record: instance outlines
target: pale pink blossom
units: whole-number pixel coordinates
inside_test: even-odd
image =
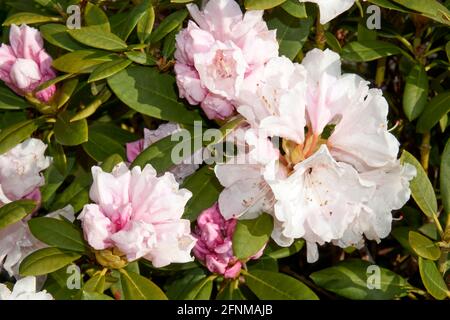
[[[150,146],[160,140],[173,134],[181,131],[181,128],[178,124],[169,122],[162,124],[155,130],[150,130],[144,127],[144,138],[127,144],[126,147],[127,155],[127,159],[130,163],[134,161],[138,155]],[[184,179],[198,170],[199,166],[196,162],[198,157],[202,150],[199,150],[198,152],[182,161],[182,163],[174,165],[169,170],[169,172],[173,173],[178,183],[182,183]]]
[[[45,290],[38,291],[36,287],[36,277],[30,276],[18,280],[15,284],[12,291],[4,284],[0,284],[0,300],[54,300],[53,296]]]
[[[255,81],[254,77],[269,59],[278,55],[278,46],[275,31],[270,31],[262,18],[263,11],[249,11],[243,14],[237,2],[233,0],[213,0],[208,2],[201,12],[195,4],[188,4],[188,9],[194,21],[189,21],[188,26],[177,35],[175,56],[176,60],[175,69],[180,96],[187,99],[190,104],[195,105],[200,104],[209,119],[225,119],[233,114],[236,100],[240,90],[246,80]]]
[[[0,156],[0,205],[13,201],[25,198],[36,200],[40,200],[40,194],[38,188],[44,184],[45,180],[41,172],[50,166],[51,158],[45,156],[45,151],[47,147],[41,140],[30,138],[19,144]]]
[[[410,198],[409,182],[415,175],[414,166],[400,164],[398,159],[399,143],[389,131],[387,121],[388,105],[379,89],[369,89],[368,83],[355,74],[341,74],[340,56],[328,50],[322,51],[315,48],[306,55],[301,66],[284,58],[275,58],[267,63],[264,74],[255,91],[251,90],[242,95],[242,105],[237,108],[252,127],[272,139],[277,135],[283,139],[282,146],[284,153],[279,159],[287,173],[283,175],[261,176],[260,185],[268,185],[271,193],[273,208],[264,210],[274,216],[274,229],[271,237],[281,246],[288,246],[297,238],[303,238],[307,241],[308,261],[313,263],[318,257],[317,245],[331,242],[343,247],[353,246],[360,247],[364,244],[364,237],[378,241],[388,235],[391,229],[392,211],[401,208]],[[232,208],[242,202],[242,190],[232,190],[224,184],[219,171],[219,180],[224,185],[227,202],[223,206]],[[232,176],[245,178],[249,169],[244,166],[235,168]],[[259,172],[267,170],[267,165],[263,165]],[[227,210],[221,207],[222,215]],[[226,173],[230,169],[220,169]]]
[[[320,23],[324,25],[342,13],[348,10],[352,7],[356,0],[298,0],[301,2],[310,2],[315,3],[319,6],[320,14]]]
[[[125,254],[128,261],[133,261],[143,257],[151,262],[156,267],[162,267],[174,263],[181,263],[192,261],[190,253],[196,241],[190,234],[190,221],[182,218],[186,203],[192,195],[190,191],[180,188],[172,173],[166,173],[159,178],[152,165],[146,165],[143,170],[137,166],[130,170],[125,163],[120,163],[113,169],[112,173],[107,173],[97,166],[92,167],[93,181],[90,191],[90,198],[96,203],[85,205],[78,219],[81,220],[85,237],[89,244],[96,250],[102,250],[115,247]]]
[[[31,93],[41,84],[57,76],[51,66],[52,64],[52,59],[45,50],[42,37],[37,29],[23,25],[19,27],[13,24],[11,27],[9,37],[10,45],[2,44],[0,48],[0,80],[4,81],[6,85],[18,94],[23,96]],[[35,97],[44,102],[48,102],[53,96],[56,90],[56,86],[52,85],[47,88],[36,93]]]
[[[236,278],[240,273],[243,263],[233,254],[232,242],[237,222],[236,219],[225,220],[221,214],[217,203],[212,206],[201,213],[197,219],[197,226],[193,235],[197,238],[197,242],[193,250],[194,254],[201,262],[205,264],[209,271],[222,275],[226,278]],[[253,260],[258,259],[263,253],[265,246],[249,259]]]

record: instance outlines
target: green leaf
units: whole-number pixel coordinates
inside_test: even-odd
[[[209,300],[212,292],[213,286],[213,282],[216,277],[215,275],[211,275],[213,276],[205,277],[197,281],[189,288],[190,290],[179,296],[179,299],[184,300]]]
[[[0,110],[19,110],[24,109],[30,106],[30,104],[25,100],[17,95],[10,89],[1,85],[0,86]]]
[[[431,218],[437,213],[437,202],[433,187],[426,173],[420,163],[415,157],[405,150],[404,150],[402,154],[401,159],[402,164],[408,163],[414,166],[417,170],[417,174],[415,178],[410,182],[410,187],[412,195],[417,204],[424,214]]]
[[[95,113],[98,108],[103,104],[108,101],[112,94],[111,91],[105,88],[105,89],[101,91],[101,93],[96,96],[93,101],[88,104],[85,108],[81,110],[74,116],[70,119],[70,123],[77,121],[88,118],[90,116]]]
[[[56,77],[45,82],[38,86],[39,87],[35,90],[38,91],[43,90],[49,87],[54,84],[56,84],[64,80],[72,78],[76,75],[74,74],[68,73],[70,74],[64,74],[60,76]]]
[[[81,230],[74,225],[64,220],[46,217],[39,217],[28,220],[28,223],[31,233],[38,239],[47,244],[62,249],[83,253],[87,250]]]
[[[426,71],[422,65],[417,64],[413,66],[413,67],[406,78],[406,83],[403,98],[403,109],[409,121],[416,119],[423,111],[427,102],[428,94],[428,79]]]
[[[391,234],[401,245],[401,246],[407,250],[412,253],[414,252],[410,245],[409,240],[409,232],[411,231],[411,227],[397,227],[392,230]]]
[[[9,17],[3,22],[3,26],[9,26],[13,24],[17,25],[26,24],[28,25],[37,23],[52,22],[62,22],[62,18],[60,17],[49,16],[28,12],[21,12],[13,15]]]
[[[255,270],[251,272],[245,272],[245,283],[258,298],[262,300],[318,300],[318,298],[314,292],[303,283],[294,278],[284,274],[260,270]]]
[[[246,298],[238,286],[238,281],[230,281],[226,286],[219,291],[216,297],[216,300],[246,300]]]
[[[126,40],[134,29],[138,23],[144,16],[151,5],[151,1],[147,0],[143,0],[140,4],[134,7],[129,13],[124,15],[124,21],[120,24],[120,28],[117,32],[117,34],[121,39]]]
[[[89,127],[89,138],[87,142],[82,145],[83,149],[95,160],[99,162],[103,161],[111,155],[116,154],[125,159],[126,155],[125,150],[125,144],[132,141],[137,140],[137,137],[133,134],[109,123],[95,123]]]
[[[286,0],[281,6],[286,12],[294,17],[299,18],[307,18],[307,14],[305,6],[305,3],[302,3],[297,0]]]
[[[112,51],[119,51],[127,49],[127,44],[120,38],[112,33],[103,30],[99,30],[98,27],[82,27],[84,28],[70,30],[68,31],[69,35],[79,42],[83,44],[94,48],[107,50]]]
[[[167,300],[167,298],[163,291],[150,280],[138,274],[132,272],[128,272],[123,269],[120,269],[120,279],[125,300]]]
[[[409,242],[412,248],[417,255],[426,259],[433,260],[438,260],[441,254],[439,247],[429,239],[419,233],[410,230],[409,235]]]
[[[381,7],[393,10],[399,11],[405,13],[409,13],[410,11],[405,9],[405,8],[389,1],[390,0],[369,0],[369,2],[370,2]]]
[[[204,166],[194,174],[186,178],[182,186],[182,187],[191,191],[193,195],[186,205],[183,217],[185,219],[189,219],[190,221],[194,221],[202,211],[212,206],[217,200],[222,188],[216,177],[212,168],[207,166]]]
[[[45,122],[45,118],[38,118],[20,122],[12,125],[0,131],[0,154],[4,154],[15,146],[31,136],[31,134],[35,132],[41,124]]]
[[[264,270],[274,272],[278,272],[279,270],[278,265],[278,261],[275,259],[265,255],[263,256],[257,260],[252,260],[247,263],[248,270],[251,272],[255,270]]]
[[[257,253],[263,248],[270,238],[271,232],[272,234],[273,224],[272,218],[270,215],[263,213],[258,218],[250,220],[238,220],[233,237],[233,254],[240,260],[246,260]]]
[[[77,51],[74,51],[60,57],[53,61],[53,67],[60,71],[68,73],[91,73],[95,66],[100,64],[118,59],[118,57],[111,54],[107,52],[92,50],[81,50]]]
[[[60,248],[48,247],[50,248],[45,248],[35,251],[26,257],[21,263],[19,269],[20,275],[25,276],[37,276],[47,274],[55,271],[60,269],[78,259],[82,256],[76,253],[59,249]]]
[[[84,13],[84,18],[86,25],[90,26],[94,26],[103,31],[110,33],[111,31],[109,21],[107,16],[101,8],[88,2],[86,5]]]
[[[67,32],[69,29],[65,25],[59,24],[47,24],[40,26],[40,31],[45,40],[52,44],[56,46],[64,49],[70,51],[82,50],[86,48],[77,42],[72,39]]]
[[[280,259],[291,256],[292,255],[298,252],[303,248],[305,241],[302,239],[297,239],[290,247],[284,248],[280,248],[276,250],[269,252],[268,253],[266,249],[266,255],[275,259]]]
[[[429,102],[421,116],[420,116],[416,127],[418,132],[423,133],[428,131],[432,129],[439,121],[439,120],[449,112],[450,112],[450,92],[446,91],[436,96]]]
[[[448,139],[443,152],[441,156],[440,177],[440,190],[444,209],[447,214],[450,214],[450,139]]]
[[[442,300],[446,298],[447,296],[450,297],[450,293],[443,278],[434,262],[423,258],[419,256],[419,269],[422,280],[424,285],[427,290],[435,299]]]
[[[345,298],[359,300],[388,300],[398,298],[407,295],[408,291],[411,287],[405,279],[391,271],[374,265],[374,272],[368,268],[373,265],[367,261],[353,259],[349,259],[338,264],[338,265],[315,272],[310,275],[311,279],[322,288],[335,293]],[[380,287],[372,287],[376,282],[378,277]],[[370,282],[374,276],[375,283]],[[380,270],[378,275],[376,270]]]
[[[194,268],[196,269],[189,270],[180,274],[178,278],[170,282],[166,288],[166,294],[170,300],[181,300],[191,292],[198,283],[206,278],[206,271],[200,268]]]
[[[279,5],[284,3],[286,0],[245,0],[244,4],[246,9],[249,10],[265,10],[273,8]]]
[[[402,53],[399,47],[391,43],[378,40],[374,40],[370,41],[366,41],[350,42],[343,48],[342,53],[342,58],[349,61],[366,62],[393,55]]]
[[[175,78],[168,74],[161,74],[154,68],[137,66],[130,67],[108,78],[108,84],[119,99],[131,108],[143,114],[167,121],[173,121],[184,124],[192,125],[194,121],[203,121],[198,112],[188,111],[183,103],[178,100],[178,94],[175,90]]]
[[[421,0],[391,0],[409,9],[414,10],[422,14],[427,17],[444,24],[450,25],[450,11],[442,4],[435,0],[429,0],[425,1]]]
[[[109,77],[121,71],[127,67],[132,63],[132,61],[123,59],[119,60],[104,63],[95,68],[93,72],[91,74],[88,80],[88,83],[101,80]]]
[[[113,154],[107,158],[102,162],[101,167],[102,168],[104,172],[112,172],[112,171],[116,165],[122,162],[123,162],[123,158],[119,155],[117,154]]]
[[[62,86],[57,92],[55,96],[55,102],[56,106],[58,109],[68,102],[77,87],[78,83],[78,78],[71,78],[73,79],[66,80]]]
[[[144,15],[142,16],[137,25],[137,31],[138,37],[141,43],[145,43],[148,38],[151,34],[154,26],[155,18],[155,12],[153,6],[150,4]]]
[[[19,200],[5,204],[0,207],[0,230],[8,226],[21,220],[31,213],[36,207],[36,202],[31,200]]]
[[[313,22],[313,18],[309,17],[304,19],[299,19],[287,13],[282,8],[275,8],[269,17],[267,22],[270,29],[277,29],[277,37],[280,47],[279,49],[280,55],[284,55],[292,60],[297,56],[308,38]]]
[[[104,292],[105,288],[105,284],[106,278],[104,273],[103,272],[99,272],[88,280],[84,285],[82,290],[89,292],[94,292],[102,294]]]
[[[127,57],[127,58],[136,63],[148,66],[153,66],[157,64],[157,62],[155,58],[143,52],[129,51],[131,52],[124,52]]]
[[[52,211],[62,208],[69,204],[73,206],[75,213],[81,210],[83,206],[89,202],[89,188],[92,183],[92,178],[90,173],[85,173],[77,176],[73,182],[60,193],[56,194],[55,200],[49,209]]]
[[[326,41],[329,47],[334,51],[340,53],[342,50],[342,48],[339,42],[333,34],[329,32],[326,32],[325,35]]]
[[[113,298],[105,294],[100,293],[96,292],[82,290],[81,293],[80,300],[114,300]]]
[[[152,33],[151,38],[151,42],[153,43],[157,42],[161,40],[167,35],[181,25],[183,21],[187,18],[188,14],[188,11],[183,9],[175,12],[166,17],[161,23],[156,30]]]
[[[55,137],[57,142],[63,145],[68,146],[73,146],[81,144],[88,141],[88,128],[86,119],[81,120],[73,122],[69,122],[72,116],[66,111],[58,115],[57,119],[54,126]]]

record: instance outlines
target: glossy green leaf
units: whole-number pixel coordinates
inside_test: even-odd
[[[74,225],[64,220],[46,217],[39,217],[28,220],[28,223],[31,233],[38,239],[47,244],[62,249],[78,252],[86,252],[87,249],[84,242],[82,231]]]
[[[56,195],[55,200],[51,205],[50,210],[53,211],[64,207],[69,204],[73,206],[75,213],[81,210],[83,206],[89,202],[89,188],[92,183],[91,173],[90,173],[79,174],[69,186],[68,186],[61,192]]]
[[[268,241],[272,232],[273,226],[273,221],[270,215],[263,213],[258,218],[250,220],[238,220],[233,237],[233,254],[240,260],[246,260],[260,251]]]
[[[409,233],[409,242],[411,247],[416,254],[426,259],[433,260],[438,260],[441,254],[439,247],[428,238],[424,236],[417,232],[411,231]]]
[[[121,71],[127,67],[133,62],[129,60],[117,60],[115,61],[107,62],[96,67],[89,77],[88,82],[89,83],[107,78]]]
[[[36,207],[36,202],[31,200],[18,200],[2,205],[0,208],[0,230],[8,226],[21,220],[31,213]]]
[[[82,27],[84,28],[70,30],[68,31],[69,35],[79,42],[83,44],[94,48],[112,51],[118,51],[127,49],[127,44],[120,38],[112,33],[103,30],[99,30],[98,27]]]
[[[49,16],[28,12],[19,12],[9,17],[3,22],[3,26],[9,26],[13,24],[18,25],[25,24],[29,25],[37,23],[54,22],[61,22],[63,18],[59,17]]]
[[[88,128],[86,119],[81,120],[73,122],[69,122],[72,117],[67,111],[58,115],[57,119],[54,126],[55,137],[57,142],[63,145],[68,146],[72,146],[79,145],[87,141],[88,141]]]
[[[284,2],[281,6],[286,12],[294,17],[299,18],[307,18],[307,14],[305,6],[305,3],[302,3],[297,0],[288,0]]]
[[[84,10],[84,19],[87,26],[94,26],[101,30],[109,33],[111,30],[108,18],[104,11],[99,7],[88,2]]]
[[[138,37],[141,43],[145,43],[151,34],[154,26],[155,18],[155,12],[153,6],[150,4],[144,15],[141,17],[137,25],[137,31]]]
[[[102,294],[104,292],[105,288],[105,283],[106,279],[105,275],[101,272],[99,272],[88,280],[83,286],[83,290],[89,292],[94,292]]]
[[[157,42],[161,40],[180,25],[181,25],[183,21],[187,18],[188,14],[188,10],[180,10],[171,14],[164,19],[161,23],[154,31],[151,36],[151,42],[153,43]]]
[[[104,89],[99,95],[95,97],[93,101],[88,104],[84,109],[80,110],[77,114],[73,116],[70,120],[71,124],[73,122],[79,121],[83,119],[87,119],[90,116],[95,113],[98,108],[103,104],[108,101],[112,94],[108,89]]]
[[[45,119],[41,118],[37,118],[20,122],[12,125],[0,131],[0,155],[8,151],[26,139],[30,137],[32,133],[36,131],[40,125],[44,123]]]
[[[406,115],[410,121],[414,120],[421,114],[424,109],[427,102],[428,92],[428,79],[426,71],[422,65],[417,64],[413,66],[410,72],[406,78],[406,83],[404,91],[403,100],[403,109]]]
[[[80,50],[78,51],[74,51],[60,57],[53,61],[53,67],[60,71],[68,73],[91,73],[94,67],[105,62],[112,61],[119,58],[107,52],[94,50]]]
[[[175,90],[175,78],[171,75],[159,73],[156,69],[147,67],[135,66],[122,71],[109,78],[108,79],[108,84],[119,99],[133,109],[143,114],[160,119],[186,124],[193,125],[193,121],[203,121],[198,112],[187,110],[184,104],[179,101],[178,94]]]
[[[0,85],[0,110],[20,110],[29,107],[30,105],[27,101],[17,95],[10,89],[2,85]]]
[[[366,62],[393,55],[400,54],[401,52],[400,48],[396,45],[392,44],[388,42],[377,40],[370,41],[366,41],[350,42],[343,48],[342,53],[342,58],[349,61]]]
[[[450,25],[450,11],[442,4],[436,0],[429,0],[425,1],[421,0],[392,0],[392,1],[401,5],[409,9],[414,10],[422,14],[427,17],[444,24]]]
[[[303,239],[299,239],[294,241],[294,243],[290,246],[286,248],[284,248],[280,247],[279,249],[265,253],[270,257],[271,257],[275,259],[280,259],[288,257],[298,252],[304,247],[305,242]]]
[[[401,163],[408,163],[412,165],[416,168],[417,174],[415,178],[410,182],[410,187],[412,196],[424,214],[431,218],[437,213],[437,202],[435,194],[434,189],[426,173],[420,163],[415,157],[405,150],[402,154],[401,159]]]
[[[420,117],[417,124],[417,130],[420,134],[430,130],[438,123],[440,119],[450,111],[450,92],[446,91],[434,97],[427,105],[424,111]]]
[[[61,87],[57,92],[55,96],[55,102],[56,106],[58,109],[65,105],[70,99],[75,91],[77,87],[78,83],[78,79],[76,78],[72,78],[70,79],[65,81]]]
[[[245,0],[244,3],[246,9],[249,10],[264,10],[273,8],[281,4],[282,4],[287,0]]]
[[[142,0],[138,5],[134,6],[132,10],[128,14],[124,14],[123,20],[119,25],[117,32],[117,34],[121,39],[126,40],[130,35],[136,26],[139,22],[145,15],[151,5],[151,0]]]
[[[419,269],[422,280],[424,285],[427,290],[435,299],[442,300],[446,298],[446,297],[450,297],[450,293],[443,278],[438,269],[435,262],[419,257]]]
[[[406,295],[411,287],[405,279],[391,271],[372,264],[363,260],[350,259],[339,263],[338,265],[315,272],[310,275],[311,279],[320,287],[349,299],[364,300],[388,300],[402,297]]]
[[[113,298],[105,294],[90,291],[82,290],[81,293],[80,300],[114,300]]]
[[[128,272],[122,269],[120,271],[120,279],[123,292],[125,300],[167,300],[167,298],[163,291],[150,280],[140,275],[133,272]]]
[[[193,195],[192,196],[186,205],[183,218],[194,221],[203,210],[212,206],[217,200],[222,188],[215,175],[212,167],[205,166],[184,180],[182,187],[191,191]]]
[[[143,52],[131,51],[129,52],[124,52],[127,57],[127,58],[136,63],[147,66],[153,66],[157,64],[157,62],[155,58],[150,55]]]
[[[300,281],[294,278],[284,274],[260,270],[254,270],[253,272],[244,272],[245,283],[258,298],[262,300],[318,300],[318,298],[312,290]]]
[[[26,257],[21,263],[19,269],[20,275],[25,276],[35,276],[47,274],[55,271],[60,269],[76,260],[82,256],[80,254],[69,251],[58,249],[60,248],[48,247],[50,248],[45,248],[35,251]]]
[[[67,32],[69,29],[65,25],[61,24],[46,24],[39,27],[41,33],[45,40],[52,44],[56,46],[64,49],[70,51],[82,50],[86,48],[73,39]]]
[[[450,139],[448,139],[441,157],[440,176],[440,189],[442,200],[443,205],[446,213],[450,215]]]

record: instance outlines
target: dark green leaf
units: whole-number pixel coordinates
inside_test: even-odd
[[[35,276],[47,274],[55,271],[60,269],[81,257],[81,255],[73,252],[67,251],[52,247],[36,250],[26,257],[21,263],[19,269],[20,275],[25,276]]]
[[[19,200],[5,204],[0,207],[0,230],[8,226],[21,220],[31,213],[36,207],[36,202],[31,200]]]

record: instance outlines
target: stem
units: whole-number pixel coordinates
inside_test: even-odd
[[[429,163],[429,159],[431,147],[430,143],[431,137],[431,136],[430,132],[427,132],[423,134],[422,143],[420,147],[421,157],[421,163],[426,173],[428,173]]]
[[[382,58],[377,61],[377,67],[376,74],[375,83],[378,88],[381,88],[384,82],[386,67],[386,58]]]

